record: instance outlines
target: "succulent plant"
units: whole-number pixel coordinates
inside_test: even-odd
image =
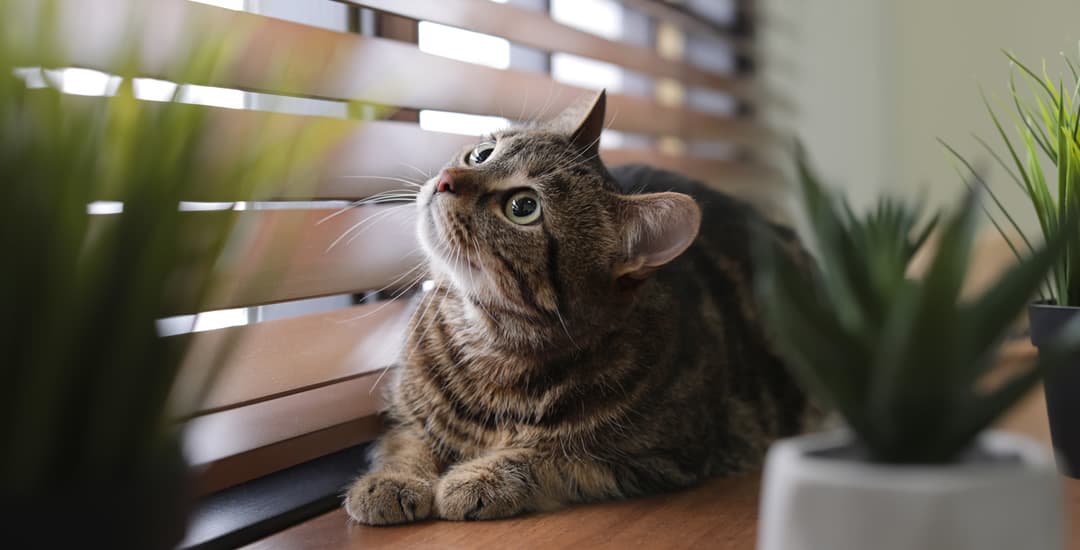
[[[971,447],[974,438],[1035,385],[1044,371],[1062,362],[1076,346],[1078,332],[1074,326],[1064,332],[1059,345],[1041,354],[1035,367],[989,389],[984,378],[995,365],[996,353],[1012,324],[1063,252],[1065,239],[1057,236],[1032,252],[981,295],[967,302],[961,299],[962,284],[969,267],[978,211],[979,192],[972,191],[946,220],[936,216],[917,230],[923,209],[916,205],[883,198],[865,215],[855,214],[844,197],[824,187],[810,169],[801,148],[796,156],[803,206],[819,267],[819,278],[809,284],[781,250],[763,241],[757,248],[764,269],[756,288],[769,327],[793,370],[811,394],[844,418],[868,460],[889,463],[945,463]],[[909,263],[926,246],[932,229],[941,229],[931,263],[922,277],[908,276]],[[1061,221],[1075,227],[1075,221]]]

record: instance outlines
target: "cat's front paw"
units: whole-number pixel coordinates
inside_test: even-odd
[[[529,509],[530,493],[528,484],[520,475],[494,467],[471,465],[466,463],[458,466],[450,471],[438,482],[435,493],[435,504],[437,517],[450,520],[479,520],[505,518],[525,512]]]
[[[433,495],[432,482],[420,478],[384,473],[374,473],[362,477],[356,481],[348,491],[345,501],[345,508],[352,519],[360,523],[371,525],[390,525],[422,520],[429,517],[432,509]]]

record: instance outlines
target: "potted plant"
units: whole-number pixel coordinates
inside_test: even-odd
[[[49,83],[63,62],[63,39],[57,31],[55,4],[40,3],[36,21],[26,10],[26,3],[0,0],[0,210],[0,248],[5,252],[0,277],[0,497],[4,502],[5,545],[13,548],[91,546],[149,549],[174,547],[183,537],[190,498],[187,467],[181,452],[182,426],[175,417],[193,408],[203,392],[176,392],[185,340],[157,336],[155,321],[179,307],[190,312],[213,287],[217,262],[223,257],[237,213],[231,210],[193,215],[179,210],[180,201],[210,191],[239,200],[261,195],[315,160],[315,144],[327,136],[296,134],[296,141],[271,143],[257,136],[223,156],[211,150],[218,127],[205,108],[179,103],[176,92],[165,102],[140,101],[133,96],[132,77],[140,75],[136,42],[120,48],[121,83],[114,96],[73,97],[50,87],[32,89],[19,75],[31,70]],[[199,34],[192,24],[190,49],[181,49],[165,74],[182,82],[201,82],[228,60],[226,39]],[[102,199],[121,202],[119,213],[91,215],[88,205]]]
[[[822,187],[799,152],[798,165],[804,210],[821,270],[818,284],[808,284],[777,245],[763,244],[758,248],[763,270],[756,289],[768,326],[791,368],[812,395],[842,418],[848,428],[776,442],[767,456],[762,493],[759,550],[860,549],[988,550],[1061,548],[1063,539],[1062,494],[1052,460],[1033,441],[985,429],[1039,380],[1040,373],[1065,361],[1080,334],[1080,326],[1074,325],[1040,355],[1037,366],[1013,378],[988,385],[986,375],[995,365],[995,353],[1011,323],[1063,252],[1065,239],[1057,237],[1035,250],[976,300],[960,302],[960,290],[967,271],[979,196],[972,191],[957,211],[939,224],[936,217],[916,233],[921,208],[883,199],[866,216],[855,215],[844,198]],[[936,252],[924,277],[908,278],[908,265],[936,225],[942,226]]]
[[[1068,232],[1066,250],[1053,265],[1048,283],[1029,309],[1031,340],[1041,351],[1065,325],[1080,313],[1080,235],[1064,227],[1062,219],[1080,209],[1080,108],[1076,101],[1080,87],[1079,68],[1068,56],[1063,56],[1069,79],[1054,81],[1044,65],[1040,75],[1010,54],[1006,54],[1027,87],[1018,90],[1015,69],[1010,76],[1010,98],[1015,132],[1019,137],[1018,143],[1010,135],[984,95],[984,100],[1006,151],[996,152],[985,140],[977,139],[1023,192],[1033,208],[1043,240]],[[1080,476],[1080,383],[1080,356],[1070,366],[1048,374],[1044,386],[1051,434],[1061,472],[1074,477]],[[990,218],[1017,257],[1030,251],[1034,239],[1028,236],[985,181],[976,175],[976,180],[991,195],[996,210],[1005,219]],[[974,174],[972,166],[952,148],[946,146]],[[1043,166],[1048,161],[1054,168]]]

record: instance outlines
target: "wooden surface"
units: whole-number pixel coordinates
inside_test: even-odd
[[[444,549],[465,548],[678,548],[753,549],[756,541],[759,476],[750,476],[713,480],[697,488],[670,494],[626,501],[574,507],[556,512],[498,521],[465,523],[430,521],[414,525],[375,528],[351,524],[341,509],[331,512],[250,545],[249,549],[266,550],[289,549],[371,549],[395,547]],[[1049,434],[1041,390],[1035,390],[1024,400],[997,427],[1026,434],[1049,446]],[[1070,531],[1068,550],[1080,550],[1080,481],[1065,480]],[[1018,343],[1006,350],[1004,363],[1007,368],[1029,358],[1033,351],[1028,344]]]
[[[332,512],[249,546],[250,549],[358,549],[401,548],[430,549],[479,548],[707,548],[740,550],[754,547],[757,515],[758,476],[714,480],[698,488],[671,494],[598,505],[582,506],[551,513],[499,521],[479,522],[427,522],[416,525],[374,528],[350,524],[342,510]]]

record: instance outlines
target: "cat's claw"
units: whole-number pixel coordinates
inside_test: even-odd
[[[404,523],[422,520],[430,517],[434,495],[431,482],[412,477],[376,473],[367,475],[357,480],[349,490],[345,500],[345,508],[352,519],[357,522],[370,525],[387,525]]]

